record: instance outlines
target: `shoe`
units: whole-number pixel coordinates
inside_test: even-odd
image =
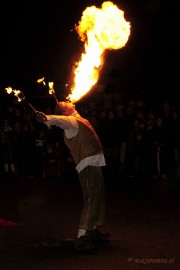
[[[17,225],[17,223],[12,221],[10,221],[0,218],[0,227],[16,227]]]
[[[75,242],[75,249],[77,253],[84,253],[95,254],[96,252],[96,246],[93,244],[92,243],[88,238],[86,235],[84,236],[82,236],[76,239]]]
[[[102,233],[97,230],[97,229],[93,229],[95,230],[87,231],[87,236],[89,240],[90,238],[90,241],[95,242],[106,242],[110,241],[110,233]]]

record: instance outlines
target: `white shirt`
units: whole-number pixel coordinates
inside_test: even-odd
[[[47,122],[50,126],[53,125],[57,126],[63,129],[64,129],[65,136],[68,138],[71,138],[77,135],[78,131],[78,121],[77,121],[75,116],[81,117],[80,116],[77,112],[70,116],[58,115],[46,115],[47,119]],[[77,164],[76,169],[78,172],[79,173],[87,166],[95,166],[99,167],[107,165],[106,164],[104,154],[102,153],[103,154],[99,154],[87,157],[83,159]]]

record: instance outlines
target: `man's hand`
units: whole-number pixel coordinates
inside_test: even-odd
[[[37,111],[36,114],[36,120],[40,123],[46,122],[47,120],[46,115],[42,112]]]

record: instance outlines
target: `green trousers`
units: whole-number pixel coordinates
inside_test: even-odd
[[[102,167],[88,166],[87,166],[80,172],[79,177],[83,195],[83,209],[82,209],[80,218],[79,227],[80,228],[88,230],[92,230],[95,226],[100,226],[104,225],[105,221],[106,201],[106,192],[104,179],[102,171]]]

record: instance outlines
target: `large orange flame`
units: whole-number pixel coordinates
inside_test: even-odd
[[[74,103],[76,102],[83,96],[97,83],[99,76],[99,70],[102,65],[103,59],[103,54],[106,49],[119,49],[123,47],[127,43],[130,33],[130,23],[124,19],[124,11],[120,10],[116,5],[109,1],[107,1],[102,3],[102,8],[100,9],[94,6],[88,7],[85,9],[82,15],[81,20],[77,26],[76,25],[76,30],[80,38],[84,43],[84,51],[79,62],[76,67],[74,73],[75,78],[74,81],[74,85],[71,90],[71,92],[68,96],[67,99]]]

